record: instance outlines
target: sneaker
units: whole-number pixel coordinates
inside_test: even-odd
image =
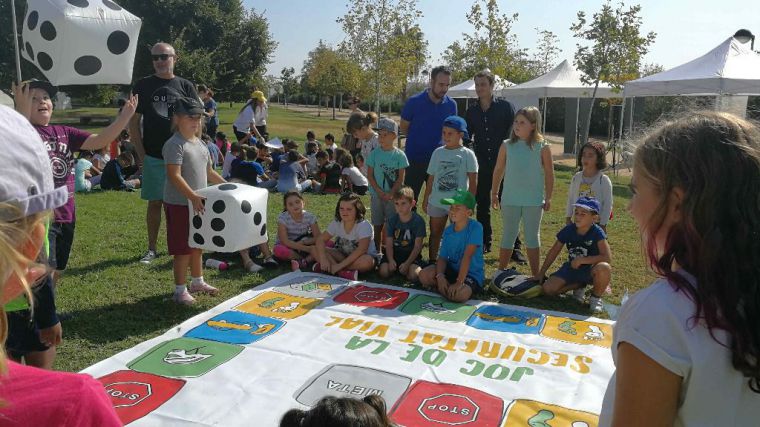
[[[522,252],[518,249],[514,249],[512,253],[511,259],[515,262],[521,265],[525,265],[527,264],[527,260]]]
[[[140,263],[147,264],[149,264],[158,257],[156,252],[152,250],[148,250],[140,260]]]
[[[589,299],[590,308],[593,313],[600,313],[604,311],[602,300],[602,298],[591,295]]]
[[[191,294],[186,290],[185,291],[180,293],[176,291],[173,295],[172,300],[177,303],[179,304],[186,305],[192,305],[195,301],[195,300]]]
[[[585,299],[585,288],[581,287],[576,289],[572,291],[572,297],[580,303],[584,303]]]
[[[345,279],[354,281],[358,280],[358,270],[341,270],[336,274],[337,276]]]
[[[279,265],[277,261],[272,257],[270,256],[264,260],[263,265],[266,268],[277,268]]]
[[[250,261],[246,263],[244,267],[246,271],[253,273],[255,273],[261,271],[264,267],[261,266],[252,261]]]
[[[189,287],[189,293],[200,293],[212,295],[212,296],[218,294],[218,289],[212,286],[205,282],[198,283],[191,283]]]
[[[491,244],[489,243],[483,245],[483,253],[486,254],[490,253],[491,251]]]

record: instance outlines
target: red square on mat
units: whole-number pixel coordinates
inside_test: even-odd
[[[185,384],[184,380],[168,378],[151,374],[127,370],[122,370],[111,373],[98,379],[104,386],[119,417],[124,424],[128,424],[152,412],[174,396]]]
[[[348,288],[334,298],[334,302],[360,306],[364,306],[385,309],[394,309],[401,305],[409,296],[409,292],[381,287],[377,287],[362,285],[348,287]]]
[[[418,381],[402,396],[399,402],[392,411],[391,417],[394,422],[406,427],[441,426],[499,427],[504,408],[504,401],[497,397],[478,390],[458,385]]]

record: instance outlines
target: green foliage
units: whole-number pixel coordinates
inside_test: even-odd
[[[539,37],[539,41],[531,63],[533,74],[537,75],[541,75],[549,71],[557,65],[557,60],[562,50],[558,47],[559,43],[559,39],[552,31],[536,29]]]
[[[383,92],[399,94],[399,84],[404,84],[422,68],[428,55],[427,50],[427,43],[417,23],[422,14],[417,7],[417,0],[351,0],[345,15],[336,21],[341,24],[346,37],[338,48],[366,71],[365,78],[372,84],[375,100],[375,110],[379,111],[380,96]]]
[[[302,75],[306,80],[308,89],[319,95],[327,95],[331,96],[341,93],[355,94],[359,92],[362,84],[362,69],[344,53],[333,49],[320,40],[317,47],[309,53],[302,70]]]
[[[656,38],[656,34],[652,32],[642,36],[640,32],[642,22],[640,5],[626,7],[622,0],[617,8],[613,8],[611,1],[607,0],[600,11],[593,14],[592,21],[588,20],[584,11],[577,12],[577,20],[570,28],[577,38],[589,42],[590,46],[578,44],[575,56],[575,65],[582,73],[583,82],[594,87],[593,95],[595,99],[599,83],[604,82],[619,90],[622,88],[623,83],[638,77],[642,58]],[[591,116],[590,110],[582,127],[581,137],[583,142],[588,141],[588,133]]]

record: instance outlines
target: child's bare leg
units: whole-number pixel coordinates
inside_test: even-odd
[[[430,217],[430,227],[429,250],[429,260],[436,260],[438,253],[440,245],[442,234],[446,225],[447,217]]]
[[[394,272],[390,270],[390,265],[388,262],[384,262],[379,265],[378,273],[380,277],[386,279],[390,277],[393,273]]]
[[[27,365],[47,370],[52,370],[54,362],[56,355],[56,346],[50,346],[46,351],[40,351],[30,352],[24,355],[24,361]]]
[[[539,261],[540,263],[540,248],[527,248],[527,252],[528,260],[531,271],[532,276],[537,276],[540,268]],[[510,255],[511,258],[511,252]]]
[[[369,255],[364,254],[352,262],[346,269],[351,270],[356,270],[360,272],[365,272],[373,270],[375,266],[375,261],[373,257]]]
[[[264,259],[268,259],[268,258],[272,257],[272,254],[267,243],[263,243],[259,245],[258,246],[262,254]]]
[[[191,253],[189,256],[190,263],[191,277],[195,277],[195,278],[203,276],[202,255],[202,249],[191,249]]]
[[[591,271],[593,287],[592,295],[599,298],[603,296],[611,280],[611,266],[605,262],[600,262],[593,266]]]
[[[408,270],[406,277],[410,282],[414,282],[418,280],[419,276],[420,273],[422,269],[419,265],[415,264],[411,264]]]
[[[176,285],[182,285],[186,284],[186,279],[188,267],[190,263],[190,255],[174,255],[173,264],[173,270],[174,280]]]
[[[556,296],[561,294],[567,291],[570,287],[566,285],[565,280],[555,275],[556,276],[551,276],[543,283],[542,288],[544,295],[552,296]]]
[[[442,293],[447,299],[453,302],[462,303],[468,301],[472,295],[472,288],[466,285],[458,286],[450,284],[447,290],[446,288],[446,293]]]
[[[381,246],[383,234],[383,225],[375,225],[374,228],[374,241],[376,248],[378,252],[381,252]]]
[[[503,270],[507,269],[513,252],[513,248],[500,248],[499,257],[499,265],[498,269]]]
[[[436,277],[435,279],[436,271],[436,265],[429,265],[421,270],[418,276],[419,280],[423,287],[429,290],[432,290],[436,284]]]

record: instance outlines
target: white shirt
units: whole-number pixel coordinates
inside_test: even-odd
[[[342,174],[348,176],[352,184],[352,185],[363,186],[368,186],[369,183],[367,178],[361,172],[356,166],[353,166],[349,168],[343,168]]]
[[[664,279],[659,279],[648,287],[638,292],[624,304],[613,332],[612,357],[617,362],[617,348],[619,343],[626,342],[632,345],[666,369],[682,378],[677,414],[674,426],[741,426],[758,425],[760,418],[760,395],[750,390],[747,379],[731,365],[731,351],[714,340],[702,321],[695,325],[691,322],[695,314],[695,304],[682,292],[678,292]],[[599,421],[599,427],[609,426],[611,422],[615,391],[615,375],[613,375],[605,395]],[[723,342],[728,342],[728,336],[723,331],[713,330],[714,335]]]
[[[344,255],[348,255],[354,251],[358,246],[359,240],[366,238],[370,239],[369,245],[366,253],[374,257],[377,253],[373,238],[374,230],[371,224],[366,220],[356,223],[350,231],[346,232],[342,222],[332,220],[328,226],[327,232],[335,238],[335,248],[342,252]]]
[[[232,161],[236,158],[229,150],[225,155],[223,163],[222,172],[222,176],[224,179],[228,179],[231,173],[231,165]]]
[[[254,119],[253,104],[246,106],[237,116],[234,122],[233,121],[233,125],[237,130],[239,132],[246,132],[249,130],[250,124]]]
[[[591,178],[585,178],[582,171],[575,174],[571,180],[566,207],[566,217],[572,217],[574,213],[574,209],[573,204],[581,197],[594,197],[600,202],[600,209],[599,216],[601,225],[606,225],[609,220],[613,205],[612,183],[609,177],[600,171]]]
[[[255,126],[266,126],[267,122],[268,112],[268,106],[265,102],[261,107],[256,106],[254,109],[253,118]]]

